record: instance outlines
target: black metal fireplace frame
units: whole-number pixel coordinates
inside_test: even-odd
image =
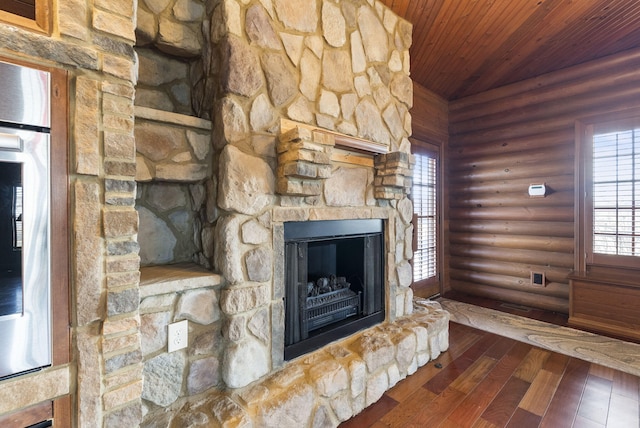
[[[292,283],[299,287],[300,279],[296,276],[299,269],[288,269],[286,260],[291,258],[289,252],[298,252],[300,243],[304,248],[306,243],[313,242],[328,241],[344,238],[357,238],[374,239],[379,250],[373,266],[379,287],[380,296],[368,296],[369,300],[373,298],[379,299],[375,305],[369,304],[376,307],[377,312],[369,314],[363,314],[356,318],[348,318],[325,328],[321,328],[315,331],[303,340],[285,345],[284,352],[284,359],[289,360],[319,348],[331,342],[382,322],[385,318],[385,287],[384,264],[384,236],[385,224],[383,219],[358,219],[356,220],[334,220],[285,223],[284,231],[285,251],[285,289]],[[285,300],[285,315],[290,309],[286,306],[297,303]],[[363,300],[362,305],[368,305]]]

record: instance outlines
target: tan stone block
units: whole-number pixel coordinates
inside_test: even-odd
[[[289,162],[299,160],[319,164],[327,165],[331,164],[331,159],[329,154],[324,152],[315,151],[307,150],[301,149],[303,150],[292,150],[286,151],[282,153],[278,156],[278,163],[283,164]]]
[[[92,329],[83,329],[77,332],[76,342],[78,350],[77,355],[77,364],[78,368],[77,379],[77,388],[78,406],[80,410],[78,413],[78,426],[93,426],[99,420],[102,407],[100,400],[102,383],[101,380],[101,372],[102,358],[100,352],[99,340]]]
[[[133,100],[135,96],[135,88],[131,82],[127,83],[117,83],[106,81],[102,83],[102,89],[104,93],[112,94],[121,97],[127,98]]]
[[[324,132],[314,131],[313,133],[313,137],[312,141],[319,144],[332,147],[335,146],[335,136],[331,134]]]
[[[132,82],[136,82],[136,68],[134,63],[130,59],[115,55],[103,53],[102,62],[102,70],[106,73]]]
[[[312,132],[310,129],[302,127],[295,127],[288,131],[279,135],[279,142],[291,142],[303,140],[312,141]]]
[[[108,411],[124,404],[135,400],[139,400],[142,392],[142,379],[133,383],[109,392],[104,394],[103,399],[105,411]]]
[[[127,368],[105,376],[104,381],[104,388],[107,390],[111,390],[137,381],[143,376],[142,371],[142,365],[135,365]]]
[[[368,208],[355,208],[352,207],[348,208],[330,208],[312,209],[310,210],[309,219],[314,221],[317,220],[331,220],[354,219],[365,219],[372,218],[371,210]]]
[[[385,186],[400,187],[404,187],[404,178],[403,176],[395,175],[392,175],[384,177],[383,181],[383,185]]]
[[[34,376],[24,376],[3,382],[0,392],[0,414],[6,413],[70,393],[70,375],[68,366],[50,370]]]
[[[135,42],[135,33],[134,35],[135,26],[132,18],[133,14],[128,17],[121,16],[94,8],[93,13],[93,17],[92,24],[95,29],[106,33],[125,38],[131,42]]]
[[[316,165],[306,162],[299,161],[295,162],[291,162],[281,166],[278,169],[280,175],[287,177],[312,178],[312,179],[317,177],[318,173]]]
[[[277,190],[280,194],[292,196],[298,195],[299,196],[311,196],[320,195],[322,192],[322,185],[321,181],[317,181],[301,180],[293,178],[282,178],[278,180]]]
[[[133,117],[128,117],[119,115],[109,114],[107,113],[103,115],[103,124],[105,128],[128,132],[129,133],[133,131],[134,127],[134,122]]]
[[[107,354],[118,351],[125,350],[128,348],[138,348],[140,345],[140,336],[136,333],[123,336],[111,337],[107,338],[103,338],[102,343],[102,350],[104,354]]]
[[[293,209],[276,207],[273,211],[273,221],[283,223],[289,221],[305,221],[309,220],[309,210],[305,209]]]
[[[75,185],[75,216],[73,226],[73,232],[76,245],[75,250],[75,280],[77,295],[77,321],[80,327],[102,317],[104,310],[101,300],[102,286],[103,282],[102,261],[103,246],[100,229],[100,207],[99,184],[91,182],[77,181]]]
[[[136,257],[127,256],[125,257],[109,257],[107,260],[107,273],[126,272],[135,271],[139,271],[140,267],[140,258],[136,256]]]
[[[67,0],[58,4],[58,20],[60,33],[64,35],[74,37],[81,40],[86,40],[89,35],[87,20],[88,16],[87,11],[87,2],[84,0]]]
[[[130,317],[113,321],[109,319],[103,323],[102,332],[103,335],[120,334],[128,332],[132,330],[138,330],[140,325],[139,317]]]
[[[100,150],[99,132],[98,127],[100,122],[99,103],[99,82],[85,77],[78,77],[76,81],[76,107],[73,121],[74,125],[74,134],[76,170],[79,174],[97,175],[100,170]]]
[[[95,0],[95,6],[124,16],[132,16],[134,3],[130,0]]]
[[[115,273],[107,275],[107,288],[110,289],[129,286],[135,286],[139,284],[140,276],[139,272],[127,272],[125,273]]]
[[[130,209],[126,210],[106,210],[103,212],[103,216],[105,236],[108,238],[112,238],[135,235],[138,231],[138,215],[137,211]]]
[[[104,151],[105,157],[109,158],[124,159],[134,164],[136,153],[134,136],[128,133],[112,132],[114,131],[104,130]]]
[[[331,177],[332,171],[332,166],[330,165],[322,165],[317,167],[317,177],[323,179],[327,179]]]

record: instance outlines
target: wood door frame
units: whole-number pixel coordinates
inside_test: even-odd
[[[438,145],[420,140],[412,139],[412,153],[417,154],[431,154],[436,156],[436,172],[437,176],[436,189],[436,274],[437,276],[416,282],[412,282],[411,286],[416,296],[423,297],[432,297],[441,294],[443,290],[442,278],[444,250],[443,249],[443,211],[442,207],[443,201],[443,181],[444,177],[442,165],[442,148]],[[412,243],[414,250],[417,246],[417,232],[416,215],[412,217],[413,231]],[[411,262],[413,267],[413,258]]]

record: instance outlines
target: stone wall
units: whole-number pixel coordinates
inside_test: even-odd
[[[417,300],[413,314],[399,318],[395,321],[365,330],[347,339],[335,342],[323,349],[309,354],[295,361],[259,382],[238,390],[214,392],[202,396],[185,405],[169,422],[168,426],[172,428],[194,427],[198,426],[215,427],[233,426],[295,428],[318,427],[335,427],[380,399],[384,392],[449,348],[448,328],[449,314],[441,308],[439,303]]]
[[[412,92],[409,66],[411,27],[376,0],[139,0],[55,0],[54,32],[50,37],[0,24],[0,55],[13,59],[58,65],[68,71],[70,84],[70,223],[72,227],[72,363],[0,384],[0,412],[5,413],[71,393],[73,425],[84,427],[113,426],[167,426],[183,406],[232,390],[253,392],[237,402],[233,392],[214,407],[226,422],[238,417],[233,402],[254,416],[260,396],[272,403],[308,403],[281,399],[291,373],[312,379],[315,387],[301,386],[317,410],[313,417],[329,426],[358,410],[425,361],[426,350],[414,327],[406,328],[413,309],[411,288],[411,203],[406,196]],[[349,218],[385,219],[386,323],[369,334],[395,343],[384,352],[395,357],[367,371],[366,380],[344,388],[344,371],[335,365],[354,361],[349,376],[357,379],[368,359],[354,350],[368,333],[347,340],[345,347],[322,364],[336,368],[338,390],[321,389],[329,380],[306,366],[308,360],[283,361],[283,226],[286,221],[344,219]],[[391,153],[386,157],[336,152],[322,162],[323,177],[313,194],[284,191],[277,185],[279,174],[278,144],[283,120],[373,141]],[[170,354],[166,352],[166,325],[181,318],[189,321],[189,347]],[[395,334],[416,338],[410,363],[397,356]],[[156,242],[163,243],[172,235],[176,242],[166,254],[152,254]],[[140,254],[147,265],[193,260],[200,265],[141,267]],[[155,222],[167,228],[157,241],[149,240],[159,229],[146,227]],[[347,407],[336,407],[347,393],[352,396]]]
[[[70,275],[72,338],[70,363],[1,382],[0,389],[11,395],[0,397],[0,401],[7,404],[0,413],[10,412],[72,393],[72,421],[75,426],[87,427],[108,426],[136,426],[142,419],[141,395],[143,382],[139,306],[138,216],[134,208],[136,189],[135,175],[134,102],[137,73],[137,60],[134,50],[135,10],[133,0],[67,0],[53,2],[53,33],[49,36],[0,23],[0,55],[8,59],[56,66],[67,71],[70,90],[68,151],[70,156],[69,175],[69,221],[71,234]]]
[[[142,343],[156,343],[156,347],[144,352],[145,382],[156,382],[154,372],[167,374],[158,392],[143,393],[144,425],[166,424],[177,408],[198,398],[201,389],[189,387],[200,363],[208,369],[207,397],[228,389],[239,390],[264,381],[267,376],[291,365],[284,361],[284,291],[283,226],[286,221],[377,218],[386,220],[385,241],[387,316],[389,322],[412,313],[411,270],[411,202],[407,199],[411,122],[412,87],[409,72],[410,24],[398,18],[379,2],[362,0],[342,1],[291,0],[259,1],[227,0],[208,2],[203,23],[205,47],[190,68],[193,98],[205,109],[196,112],[201,118],[212,118],[213,177],[206,193],[207,216],[201,218],[202,254],[206,259],[208,241],[213,247],[208,260],[198,260],[202,266],[209,264],[222,281],[204,293],[219,303],[219,312],[211,323],[202,323],[174,306],[194,292],[181,290],[144,299]],[[312,161],[287,165],[287,160],[299,155],[283,145],[282,120],[295,121],[296,136],[332,148]],[[348,162],[348,156],[335,157],[333,137],[316,130],[331,131],[372,141],[388,155],[360,155],[361,162]],[[189,319],[190,331],[196,333],[188,349],[167,354],[157,335],[168,323],[181,318]],[[314,191],[293,191],[296,181],[312,170],[322,176],[310,188]],[[200,331],[207,331],[209,342],[215,341],[215,352],[202,352]],[[364,403],[362,394],[349,412],[360,411]],[[186,187],[170,191],[186,199]],[[342,421],[346,411],[329,419]],[[281,186],[284,178],[294,187]],[[372,385],[368,396],[375,395]]]

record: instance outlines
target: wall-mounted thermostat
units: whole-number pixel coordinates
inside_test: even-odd
[[[528,189],[528,192],[530,196],[535,197],[542,197],[546,196],[546,188],[545,184],[531,184]]]

